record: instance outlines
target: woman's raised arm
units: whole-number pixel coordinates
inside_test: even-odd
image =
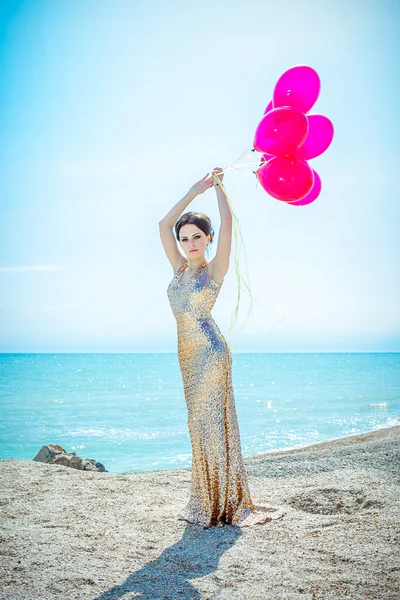
[[[232,213],[225,194],[219,183],[215,182],[215,189],[217,197],[219,210],[221,218],[221,223],[218,236],[217,248],[215,257],[212,260],[212,268],[214,276],[218,281],[223,280],[229,268],[229,263],[231,251],[232,237]],[[221,168],[215,168],[214,171],[217,175],[221,183],[223,179],[223,172]]]
[[[196,196],[202,193],[207,189],[213,186],[213,177],[208,177],[208,172],[202,179],[193,185],[187,193],[166,215],[163,219],[159,221],[159,228],[162,244],[168,259],[173,268],[174,272],[184,258],[179,250],[173,231],[173,227],[180,216],[185,209]]]

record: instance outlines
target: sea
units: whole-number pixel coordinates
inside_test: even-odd
[[[0,459],[10,458],[32,460],[45,443],[59,445],[69,452],[101,462],[108,472],[117,473],[191,467],[191,446],[187,423],[187,411],[177,353],[38,353],[1,353],[0,358]],[[400,424],[400,353],[232,353],[232,376],[243,456],[297,448],[321,442],[367,432]]]

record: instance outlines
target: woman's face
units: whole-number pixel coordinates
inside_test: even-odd
[[[194,224],[186,224],[181,227],[179,232],[180,244],[184,252],[188,259],[192,259],[204,257],[206,248],[210,239],[210,235],[207,235]]]

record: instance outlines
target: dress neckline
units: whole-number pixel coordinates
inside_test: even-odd
[[[193,273],[189,279],[184,283],[181,283],[181,279],[188,266],[188,262],[186,260],[186,262],[182,264],[181,269],[182,274],[180,278],[179,276],[178,284],[180,287],[184,287],[190,283],[195,276],[199,270],[206,266],[209,266],[207,262],[202,263]]]

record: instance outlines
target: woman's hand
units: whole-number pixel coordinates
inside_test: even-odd
[[[196,183],[190,188],[190,192],[195,194],[198,195],[203,193],[208,189],[213,186],[213,178],[212,176],[208,177],[209,173],[207,173],[203,178]]]
[[[221,182],[223,181],[224,174],[223,173],[223,169],[219,167],[215,167],[213,170],[212,175],[217,174],[218,177]],[[213,183],[214,187],[220,186],[217,180],[213,178]]]

